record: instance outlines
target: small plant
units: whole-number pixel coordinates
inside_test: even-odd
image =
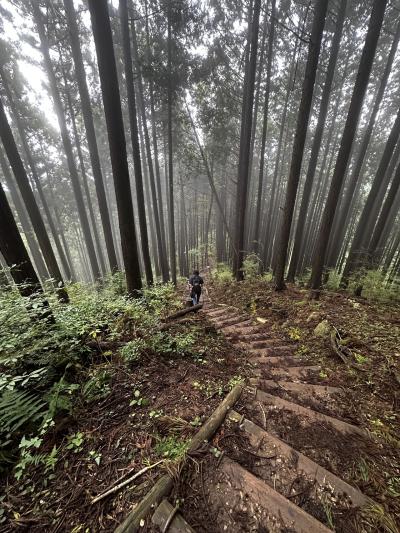
[[[102,454],[98,452],[95,450],[90,450],[89,453],[89,458],[92,459],[99,467],[101,460]]]
[[[288,330],[288,334],[291,340],[299,341],[302,337],[302,331],[298,328],[294,327],[290,327]]]
[[[130,401],[129,405],[132,406],[137,406],[139,407],[148,405],[149,401],[149,400],[143,397],[142,396],[140,390],[136,389],[134,392],[134,398]]]
[[[82,450],[82,445],[84,441],[84,436],[82,432],[78,432],[74,434],[69,436],[68,437],[68,443],[66,447],[67,449],[71,450],[75,453],[77,453]]]
[[[201,418],[198,416],[196,416],[190,423],[190,425],[194,427],[198,427],[201,426]]]
[[[141,338],[138,338],[128,342],[121,348],[119,353],[124,360],[129,363],[136,362],[139,360],[141,355],[146,348],[146,344],[145,340]]]
[[[188,449],[190,442],[187,440],[181,440],[174,436],[169,436],[159,440],[155,447],[155,453],[161,456],[177,462],[181,460],[185,455]]]
[[[221,285],[232,282],[233,280],[232,272],[230,268],[224,263],[218,263],[216,267],[212,272],[212,277],[213,279],[216,283]]]
[[[241,384],[244,383],[244,378],[240,375],[234,375],[228,382],[228,386],[229,390],[232,390],[237,384]]]
[[[252,254],[247,255],[243,262],[243,266],[242,269],[246,280],[253,280],[257,278],[259,274],[261,261],[257,254],[252,253]]]
[[[85,383],[82,389],[82,392],[87,402],[98,400],[107,396],[111,392],[110,385],[111,376],[107,370],[101,369],[95,369],[92,371],[90,379]]]
[[[154,419],[161,418],[159,417],[163,416],[163,410],[159,409],[161,410],[154,410],[150,411],[149,416],[149,418]]]

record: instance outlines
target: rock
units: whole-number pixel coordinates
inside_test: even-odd
[[[315,336],[320,337],[327,337],[330,335],[331,327],[326,319],[322,321],[315,327],[314,332],[313,332]]]

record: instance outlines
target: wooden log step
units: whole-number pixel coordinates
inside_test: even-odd
[[[238,413],[231,409],[226,419],[240,424],[240,429],[245,432],[249,439],[251,446],[257,450],[268,456],[276,454],[292,462],[295,457],[296,461],[296,470],[315,480],[322,487],[331,487],[337,495],[344,495],[348,497],[349,501],[348,503],[354,507],[363,507],[370,501],[360,490],[352,486],[334,474],[324,468],[276,437],[267,432],[251,421],[244,418]]]
[[[359,435],[365,438],[368,436],[365,431],[358,427],[338,419],[318,412],[314,410],[286,400],[257,389],[255,400],[265,405],[268,405],[274,408],[284,409],[296,414],[307,417],[311,421],[325,422],[333,426],[338,431],[345,433],[351,433]]]
[[[157,508],[152,517],[152,523],[158,527],[160,531],[167,531],[170,533],[195,533],[194,529],[190,527],[190,526],[182,516],[168,501],[167,499],[163,499],[163,500]]]
[[[310,374],[316,374],[322,369],[318,366],[299,366],[295,367],[281,367],[259,368],[255,368],[253,372],[254,375],[261,378],[267,378],[268,376],[271,378],[278,377],[303,380],[306,380],[310,378]]]
[[[227,457],[223,457],[218,469],[223,475],[225,479],[220,481],[218,489],[211,492],[212,499],[219,507],[223,507],[225,512],[232,513],[235,509],[248,514],[247,523],[259,516],[257,530],[261,527],[268,531],[280,531],[288,529],[297,533],[327,533],[332,531],[320,522],[280,494],[263,481],[249,472],[240,465]],[[232,524],[232,531],[241,531]]]
[[[340,388],[323,385],[319,385],[300,383],[278,380],[279,381],[254,378],[250,378],[249,383],[253,386],[255,386],[261,389],[264,387],[271,389],[282,389],[286,391],[312,396],[318,395],[323,396],[332,394],[336,394],[341,392]]]
[[[219,321],[215,321],[214,324],[217,329],[222,329],[231,326],[239,325],[246,322],[246,323],[250,322],[251,319],[248,318],[248,316],[235,316],[233,317],[225,320]]]
[[[249,342],[249,348],[253,350],[256,349],[268,349],[270,348],[270,344],[269,340],[263,340],[259,341],[253,341]],[[285,351],[289,350],[291,351],[295,350],[296,346],[294,345],[283,345],[281,340],[280,347],[280,351]]]
[[[250,359],[251,362],[258,365],[275,366],[281,367],[283,365],[290,367],[297,367],[302,362],[300,358],[295,356],[290,355],[284,356],[266,356],[252,356]],[[273,350],[270,351],[273,353]]]

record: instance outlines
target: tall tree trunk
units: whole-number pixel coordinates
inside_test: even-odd
[[[106,267],[102,248],[95,215],[91,198],[88,182],[88,178],[86,172],[84,159],[82,151],[81,144],[77,127],[75,113],[72,104],[68,88],[65,86],[66,93],[71,120],[75,143],[76,148],[81,171],[83,187],[85,193],[87,205],[91,222],[93,235],[96,246],[99,265],[103,276],[106,274]]]
[[[253,250],[257,254],[259,250],[259,244],[261,211],[261,205],[263,193],[264,170],[265,162],[265,150],[266,144],[269,109],[269,101],[271,81],[271,74],[273,54],[273,48],[275,28],[276,10],[276,0],[272,0],[270,28],[269,30],[268,45],[267,66],[264,102],[263,124],[262,133],[260,155],[258,186],[256,205],[256,211],[254,227]]]
[[[146,117],[146,113],[143,84],[140,68],[135,27],[134,23],[132,23],[132,38],[134,61],[136,70],[138,105],[141,114],[144,139],[147,157],[147,163],[149,175],[150,187],[153,208],[152,213],[154,218],[157,241],[158,252],[160,263],[163,281],[168,282],[169,278],[167,258],[164,254],[163,237],[162,233],[158,208],[154,169],[152,159],[151,146]]]
[[[342,284],[346,285],[350,273],[362,266],[366,257],[365,253],[368,246],[376,219],[374,212],[374,205],[381,206],[383,201],[384,196],[389,178],[386,175],[388,166],[395,147],[400,135],[400,108],[399,108],[396,119],[393,125],[390,133],[369,193],[360,217],[343,274],[342,279]]]
[[[118,264],[112,234],[110,218],[107,205],[106,196],[101,167],[95,131],[94,127],[92,110],[80,44],[78,27],[73,4],[73,0],[64,0],[64,6],[67,17],[71,48],[75,68],[75,72],[82,106],[82,110],[93,175],[100,214],[105,241],[108,259],[111,271],[114,272],[118,270]]]
[[[14,219],[4,191],[0,183],[0,251],[7,265],[21,295],[25,297],[33,297],[43,292],[38,278],[25,247],[17,226]],[[48,318],[51,313],[47,310],[46,315]],[[44,302],[44,306],[48,307],[47,302]]]
[[[137,249],[137,242],[132,199],[127,158],[126,144],[117,74],[111,29],[107,4],[107,0],[89,0],[88,3],[90,12],[97,57],[108,135],[119,221],[122,251],[125,268],[128,293],[132,296],[137,296],[142,287],[139,261]]]
[[[144,197],[143,182],[137,121],[135,91],[133,76],[129,25],[127,4],[127,0],[119,0],[120,17],[122,32],[126,85],[130,127],[130,132],[135,175],[136,192],[138,208],[138,213],[144,268],[148,285],[153,285],[153,276],[150,256],[146,217],[146,209]]]
[[[96,255],[84,202],[75,161],[73,153],[71,141],[69,135],[64,112],[55,74],[50,56],[50,49],[44,26],[43,17],[39,5],[35,0],[31,0],[32,9],[41,44],[40,46],[44,61],[44,65],[48,76],[53,103],[59,126],[64,149],[66,156],[72,186],[78,210],[78,215],[82,228],[91,267],[94,278],[99,279],[101,275]]]
[[[173,153],[172,120],[172,110],[173,104],[172,100],[173,96],[172,79],[172,9],[171,2],[168,2],[167,15],[168,34],[167,51],[168,73],[167,109],[168,135],[168,186],[169,208],[169,233],[170,255],[171,277],[175,286],[177,281],[176,272],[175,230],[174,199]]]
[[[284,289],[284,275],[288,245],[301,168],[310,112],[311,108],[314,86],[325,20],[328,4],[328,0],[320,0],[315,3],[315,11],[308,53],[308,57],[303,85],[302,94],[298,115],[295,138],[294,141],[291,165],[288,179],[285,204],[282,216],[282,220],[279,238],[277,245],[277,250],[275,272],[275,286],[278,291]]]
[[[312,296],[318,297],[321,284],[326,252],[334,216],[348,163],[364,98],[368,84],[373,61],[385,11],[387,0],[374,0],[366,38],[360,62],[357,76],[348,112],[344,130],[332,180],[319,231],[313,259],[311,280]]]
[[[54,224],[43,189],[40,182],[39,177],[34,159],[32,155],[20,114],[19,113],[9,86],[8,81],[5,75],[3,68],[0,67],[0,77],[7,96],[7,99],[15,121],[25,154],[28,163],[31,170],[31,174],[45,212],[48,223],[61,263],[61,265],[67,280],[71,280],[71,270]]]
[[[324,87],[321,100],[317,125],[315,131],[307,173],[299,212],[290,263],[288,271],[287,280],[293,282],[295,277],[305,222],[308,208],[320,149],[328,110],[331,91],[343,29],[345,15],[347,4],[347,0],[341,0],[339,11],[337,17],[335,33],[333,39]]]
[[[20,156],[10,127],[2,103],[0,99],[0,135],[6,154],[11,166],[21,194],[42,252],[49,273],[54,280],[57,287],[57,293],[60,301],[68,302],[68,295],[64,287],[62,276],[43,221],[29,182],[25,169]]]
[[[395,55],[398,47],[400,36],[400,21],[397,28],[388,57],[384,71],[377,90],[374,103],[371,114],[360,145],[353,171],[352,171],[345,196],[339,212],[335,216],[339,218],[336,231],[332,234],[331,241],[340,243],[343,242],[344,234],[348,225],[348,219],[354,197],[358,194],[361,187],[362,177],[362,169],[365,162],[365,158],[373,131],[377,115],[379,111],[380,107],[391,71]]]
[[[1,146],[0,148],[0,164],[7,188],[9,189],[12,201],[22,227],[23,232],[25,235],[32,258],[38,274],[42,281],[46,280],[50,277],[38,246],[34,231],[33,231],[23,203],[20,198],[17,188],[13,180]]]
[[[248,187],[250,168],[249,170],[251,137],[253,114],[254,91],[256,68],[259,25],[259,20],[261,5],[261,0],[255,0],[253,10],[249,43],[250,48],[248,61],[246,58],[245,77],[243,91],[242,117],[238,172],[238,177],[236,197],[236,207],[235,244],[236,252],[234,260],[233,272],[238,282],[243,278],[243,272],[242,268],[244,256],[244,240]]]

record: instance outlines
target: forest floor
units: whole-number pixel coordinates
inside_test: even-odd
[[[356,513],[337,498],[327,506],[311,496],[312,490],[304,477],[290,478],[286,472],[287,487],[281,479],[281,488],[277,490],[327,526],[338,531],[381,531],[396,532],[400,513],[400,415],[400,308],[398,304],[373,302],[338,292],[325,292],[319,301],[309,299],[307,290],[291,285],[284,292],[275,292],[271,284],[261,280],[236,283],[209,283],[209,291],[213,301],[210,319],[221,328],[235,346],[250,347],[250,326],[243,320],[252,318],[258,333],[254,338],[267,339],[266,357],[259,357],[263,350],[262,346],[247,353],[251,362],[262,361],[261,379],[248,380],[269,393],[366,430],[371,438],[363,439],[345,435],[326,424],[308,424],[303,417],[276,405],[271,410],[254,401],[253,393],[246,392],[234,409],[268,431],[267,437],[272,434],[359,490],[374,501],[361,513]],[[187,475],[187,484],[178,489],[176,497],[182,499],[190,486],[193,498],[183,506],[182,513],[196,532],[250,531],[248,508],[251,504],[243,495],[246,483],[239,482],[239,496],[224,488],[224,478],[215,474],[217,460],[209,455],[198,470],[194,469]],[[211,444],[258,478],[265,476],[267,484],[279,487],[279,478],[285,478],[283,465],[266,466],[260,458],[258,448],[252,448],[246,435],[228,420],[214,438]],[[284,387],[291,381],[313,387],[341,388],[341,394],[321,397],[288,392]],[[332,349],[330,337],[324,330],[327,325],[335,327],[340,335],[342,345],[349,349],[355,364],[348,367]],[[293,365],[305,369],[318,368],[318,373],[305,372],[306,376],[290,375]],[[227,477],[229,486],[238,481],[238,472],[233,468]],[[220,487],[222,505],[214,506],[212,501],[219,498],[216,487]],[[275,356],[279,370],[272,365],[268,367],[268,357]],[[229,505],[231,515],[220,511],[224,505]],[[267,518],[260,516],[260,522],[267,525]],[[206,524],[203,516],[210,516]],[[274,377],[283,371],[283,377]],[[275,524],[267,526],[274,531]]]
[[[196,531],[207,532],[234,531],[228,518],[220,523],[207,495],[206,482],[215,483],[215,467],[220,453],[182,462],[191,437],[233,386],[241,380],[249,380],[254,368],[247,353],[235,341],[235,335],[226,338],[202,312],[170,323],[168,327],[168,339],[175,338],[179,348],[168,341],[156,350],[146,349],[128,364],[120,355],[121,345],[138,337],[130,317],[117,341],[102,333],[94,343],[89,367],[82,369],[82,376],[107,374],[101,395],[91,402],[78,404],[72,415],[56,418],[54,427],[45,435],[40,451],[49,456],[56,445],[59,454],[53,468],[31,465],[18,481],[12,472],[3,477],[0,504],[0,532],[24,530],[58,532],[113,531],[165,471],[180,475],[172,497],[180,502],[182,515]],[[336,450],[339,458],[334,466],[318,451],[320,443],[333,437],[314,425],[313,432],[305,430],[295,417],[277,411],[270,416],[277,434],[294,448],[307,452],[315,460],[370,496],[377,504],[367,522],[379,530],[392,531],[393,517],[400,512],[399,406],[400,402],[400,305],[376,303],[342,293],[325,292],[319,301],[310,301],[306,289],[290,286],[287,291],[276,293],[266,281],[220,282],[209,280],[208,289],[213,305],[233,306],[237,312],[265,324],[268,332],[290,347],[294,355],[304,362],[320,365],[321,369],[315,381],[320,385],[343,388],[345,393],[331,405],[327,400],[321,408],[326,415],[340,412],[340,417],[371,432],[378,445],[361,449],[359,443],[337,436]],[[222,449],[251,471],[257,470],[254,461],[240,455],[249,445],[227,421],[212,441],[215,450]],[[315,335],[314,329],[325,320],[337,328],[345,345],[350,349],[357,363],[354,367],[347,367],[333,351],[328,338]],[[144,467],[151,467],[133,483],[94,504],[91,500]],[[343,526],[350,515],[343,512],[332,517],[326,509],[317,511],[318,519],[329,526],[337,517],[338,531],[352,531]],[[259,419],[260,415],[246,411],[247,392],[235,409]],[[154,531],[153,526],[146,520],[142,531]],[[296,486],[297,493],[306,492],[305,488]],[[235,517],[240,529],[240,519],[240,513]]]

